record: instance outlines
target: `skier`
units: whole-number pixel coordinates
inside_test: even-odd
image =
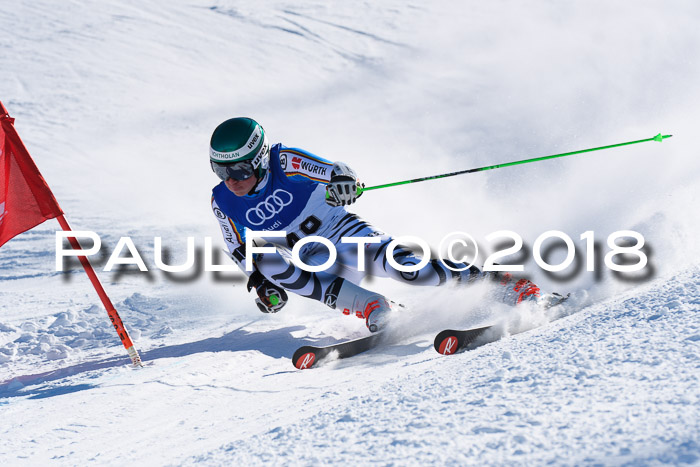
[[[394,239],[345,209],[356,201],[361,184],[355,172],[343,162],[331,162],[301,149],[284,147],[281,143],[271,146],[262,127],[251,118],[232,118],[220,124],[212,134],[209,151],[211,168],[222,181],[213,190],[212,209],[220,224],[225,241],[232,258],[246,272],[246,229],[257,231],[287,231],[285,239],[266,238],[266,246],[275,245],[275,253],[264,253],[253,256],[252,272],[248,272],[248,290],[256,289],[256,305],[265,313],[275,313],[285,305],[288,299],[287,291],[325,303],[329,307],[363,318],[369,330],[374,332],[382,328],[397,305],[382,295],[358,286],[364,274],[391,278],[410,284],[439,286],[451,281],[467,284],[488,276],[496,279],[503,288],[503,301],[514,304],[540,298],[540,289],[528,280],[483,273],[474,265],[461,272],[450,270],[435,259],[414,273],[399,272],[387,263],[387,246]],[[289,250],[299,240],[310,235],[324,237],[334,244],[337,252],[336,263],[324,272],[308,272],[292,263]],[[318,243],[306,243],[300,250],[299,257],[307,265],[323,265],[329,257],[329,249]],[[401,266],[417,265],[421,260],[407,247],[399,246],[393,250],[393,258]],[[361,246],[340,241],[344,237],[355,237],[374,242]],[[358,248],[364,252],[364,268],[358,268]],[[548,302],[557,297],[547,296],[540,299]],[[453,264],[458,269],[467,265]]]

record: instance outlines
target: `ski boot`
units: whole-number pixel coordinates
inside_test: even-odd
[[[365,323],[370,332],[376,332],[385,327],[391,316],[393,311],[390,302],[380,295],[378,298],[368,303],[365,309]]]
[[[377,332],[385,326],[391,315],[393,310],[392,305],[383,295],[370,291],[358,286],[347,280],[343,280],[337,293],[337,298],[334,303],[336,308],[340,309],[344,314],[349,315],[353,314],[359,318],[364,319],[367,327],[372,332]]]
[[[569,298],[570,294],[563,295],[555,292],[550,294],[545,294],[538,298],[536,304],[541,308],[545,310],[561,304]]]
[[[526,279],[516,279],[509,273],[502,274],[498,273],[492,276],[498,283],[496,290],[497,296],[504,303],[511,305],[518,305],[525,302],[532,301],[537,301],[540,297],[540,289],[532,282]]]
[[[533,302],[539,307],[545,310],[560,304],[569,298],[569,294],[563,295],[558,293],[542,294],[539,287],[529,280],[525,279],[516,279],[509,273],[497,274],[494,276],[503,289],[503,295],[501,299],[504,303],[516,305],[526,302]]]

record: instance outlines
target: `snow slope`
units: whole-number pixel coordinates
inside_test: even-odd
[[[344,2],[122,1],[61,3],[19,0],[0,10],[0,98],[16,120],[16,127],[75,228],[99,232],[105,248],[95,265],[148,367],[133,371],[96,295],[75,263],[68,274],[55,271],[54,220],[16,238],[0,249],[0,459],[9,465],[144,464],[300,464],[336,463],[514,465],[672,465],[700,463],[699,318],[700,249],[697,241],[700,164],[693,138],[700,94],[697,88],[700,8],[693,2],[531,2]],[[604,269],[545,274],[528,255],[521,259],[534,280],[546,290],[579,291],[557,320],[529,308],[512,310],[483,301],[485,290],[416,290],[379,280],[368,284],[415,310],[399,324],[403,336],[383,348],[307,372],[295,371],[288,358],[302,342],[325,343],[365,334],[363,323],[297,297],[277,316],[259,314],[240,274],[187,273],[171,277],[154,268],[153,236],[161,236],[175,263],[185,260],[185,237],[194,236],[200,253],[207,235],[220,247],[219,230],[207,204],[216,178],[207,167],[207,141],[214,126],[235,114],[258,118],[272,138],[353,165],[369,185],[671,133],[670,140],[364,194],[354,211],[395,235],[417,235],[436,245],[449,231],[468,231],[492,251],[484,235],[503,228],[518,232],[529,247],[543,231],[561,229],[578,242],[579,234],[592,229],[603,248],[610,232],[632,229],[644,234],[651,264],[633,281]],[[432,350],[432,337],[441,327],[503,322],[498,340],[454,357],[441,357]],[[151,271],[101,272],[120,236],[132,237]]]

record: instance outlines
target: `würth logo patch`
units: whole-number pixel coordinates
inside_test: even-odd
[[[326,162],[313,160],[302,155],[297,155],[281,153],[280,156],[280,160],[284,170],[289,174],[298,174],[314,178],[318,178],[325,179],[327,178],[333,165]]]

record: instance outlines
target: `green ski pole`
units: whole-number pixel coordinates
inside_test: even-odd
[[[546,156],[527,159],[471,169],[420,178],[361,188],[358,191],[358,195],[364,191],[373,190],[395,186],[419,182],[444,178],[459,175],[483,171],[505,167],[529,163],[584,153],[612,148],[622,146],[652,141],[662,142],[664,139],[672,137],[672,135],[663,135],[659,133],[654,137],[645,139],[620,143],[570,152]]]

